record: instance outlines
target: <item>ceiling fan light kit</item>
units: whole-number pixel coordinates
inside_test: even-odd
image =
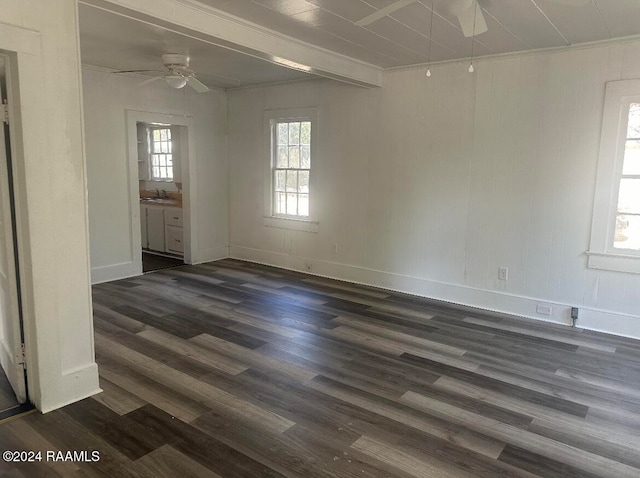
[[[180,75],[169,75],[164,77],[165,80],[171,88],[179,89],[183,88],[187,83],[187,79],[184,77]]]

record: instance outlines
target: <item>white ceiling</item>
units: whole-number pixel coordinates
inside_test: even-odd
[[[366,27],[355,26],[355,22],[393,3],[397,0],[198,0],[204,4],[300,40],[385,68],[425,63],[427,59],[431,0],[419,0]],[[640,34],[640,0],[590,0],[585,7],[571,7],[552,0],[478,0],[479,7],[483,10],[489,30],[476,37],[475,55],[484,55],[561,46]],[[432,59],[438,61],[468,57],[471,50],[471,40],[464,37],[456,18],[449,13],[446,5],[452,0],[434,0],[434,11]]]
[[[191,66],[200,80],[211,87],[229,88],[310,78],[312,74],[283,66],[308,64],[310,72],[347,81],[352,78],[356,84],[378,85],[375,75],[383,68],[401,67],[426,63],[428,59],[432,0],[418,0],[365,27],[354,25],[357,21],[396,2],[396,0],[176,0],[176,5],[199,5],[199,15],[210,15],[210,21],[224,21],[224,28],[211,28],[207,37],[176,26],[172,19],[177,10],[165,9],[164,20],[146,15],[133,17],[137,3],[132,0],[82,0],[79,7],[82,63],[115,70],[162,69],[161,53],[183,53],[191,56]],[[570,45],[640,34],[640,0],[590,0],[582,7],[562,5],[562,0],[478,0],[489,30],[475,37],[474,54],[478,56]],[[472,39],[464,37],[456,18],[449,13],[450,0],[434,0],[431,61],[462,59],[470,55]],[[312,63],[322,56],[329,69],[317,68]],[[117,5],[128,6],[117,14],[110,11]],[[252,24],[277,34],[259,33]],[[228,34],[234,29],[240,34],[233,41]],[[271,44],[263,49],[257,38],[261,38]],[[279,49],[273,47],[276,36],[282,40]],[[253,39],[253,45],[238,45],[246,39]],[[367,70],[368,77],[355,74]],[[336,65],[341,62],[342,70],[337,72]],[[226,15],[227,20],[220,20],[220,15]]]
[[[164,69],[160,58],[163,53],[181,53],[189,55],[191,59],[191,67],[196,73],[197,78],[210,87],[229,88],[310,78],[309,74],[287,68],[241,53],[153,25],[102,10],[91,6],[79,4],[81,54],[83,64],[97,66],[113,70]],[[150,76],[155,73],[142,73]]]

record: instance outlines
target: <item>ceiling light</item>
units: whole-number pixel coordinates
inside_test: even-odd
[[[166,82],[173,88],[178,89],[179,89],[183,88],[187,83],[187,79],[184,77],[180,75],[170,75],[165,77]]]

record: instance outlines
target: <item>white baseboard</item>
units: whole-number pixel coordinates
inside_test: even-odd
[[[218,247],[201,250],[196,253],[192,259],[192,264],[200,264],[214,261],[224,259],[229,257],[229,246],[218,246]]]
[[[229,257],[237,259],[279,267],[325,277],[406,293],[459,305],[481,309],[487,311],[567,325],[571,324],[570,311],[572,305],[563,303],[499,292],[440,282],[422,278],[387,272],[357,266],[324,261],[250,248],[235,246],[230,246]],[[580,314],[577,327],[633,338],[640,339],[640,317],[604,310],[585,307],[578,305]],[[551,315],[540,315],[535,311],[538,304],[551,305],[552,311]],[[312,271],[306,268],[310,263]]]
[[[94,395],[102,391],[99,386],[98,371],[97,363],[90,363],[85,366],[63,373],[60,378],[56,381],[56,388],[46,396],[39,397],[35,400],[35,404],[38,409],[44,413],[49,412]]]
[[[95,267],[91,269],[91,276],[92,284],[98,284],[111,281],[118,280],[141,275],[142,273],[142,269],[141,262],[137,264],[133,262],[127,262],[107,266]]]

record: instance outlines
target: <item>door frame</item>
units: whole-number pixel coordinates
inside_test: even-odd
[[[129,189],[130,187],[130,229],[131,239],[132,275],[141,275],[143,270],[141,253],[142,247],[139,190],[138,146],[137,123],[157,123],[183,127],[187,128],[187,139],[188,153],[186,158],[181,157],[180,161],[183,187],[182,194],[184,240],[185,246],[183,261],[187,264],[192,264],[195,251],[197,251],[198,223],[192,219],[197,217],[196,182],[195,160],[196,154],[194,135],[194,122],[192,117],[163,113],[126,110]]]
[[[8,106],[9,126],[9,135],[4,137],[9,146],[7,150],[7,180],[9,184],[9,188],[11,211],[12,235],[11,240],[13,244],[14,264],[13,271],[16,284],[16,297],[18,313],[17,317],[21,344],[24,375],[24,397],[18,397],[19,401],[24,400],[20,408],[32,408],[30,391],[36,378],[32,373],[35,363],[34,353],[29,345],[33,343],[31,335],[34,325],[29,311],[30,307],[29,297],[26,291],[30,290],[29,272],[24,266],[28,258],[28,247],[25,238],[26,213],[23,206],[25,190],[21,186],[19,166],[17,162],[21,144],[21,118],[19,110],[18,73],[17,65],[20,52],[0,49],[0,56],[4,61]],[[0,119],[0,127],[4,127],[2,119]]]

